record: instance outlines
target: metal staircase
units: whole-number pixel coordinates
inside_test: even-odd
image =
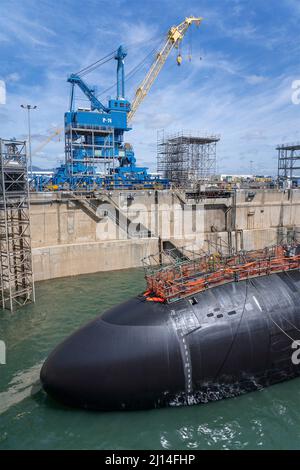
[[[101,194],[101,198],[89,197],[85,195],[76,195],[76,193],[70,193],[71,199],[79,205],[81,209],[97,222],[99,222],[108,216],[129,238],[150,238],[155,236],[147,227],[140,223],[137,224],[133,223],[114,201],[109,196]],[[101,205],[105,205],[105,209],[101,210]]]

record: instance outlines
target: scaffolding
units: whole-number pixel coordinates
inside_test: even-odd
[[[148,256],[142,260],[147,284],[147,291],[143,294],[147,301],[162,302],[173,302],[183,298],[188,297],[219,285],[246,280],[250,278],[268,275],[300,268],[300,245],[294,244],[290,246],[279,245],[255,251],[242,251],[232,254],[223,255],[220,251],[214,253],[181,249],[179,256],[169,250],[163,250],[157,254]]]
[[[296,144],[291,144],[279,145],[276,149],[278,152],[278,181],[284,185],[290,187],[292,186],[294,180],[300,180],[300,143]]]
[[[65,147],[66,165],[69,170],[71,178],[76,180],[76,186],[80,185],[84,185],[89,177],[90,183],[96,182],[97,177],[109,174],[113,172],[118,162],[117,156],[115,154],[115,133],[113,128],[93,125],[85,125],[74,123],[66,125],[65,132]]]
[[[198,135],[189,131],[181,131],[175,134],[165,135],[165,131],[159,131],[157,135],[157,170],[163,177],[168,179],[177,186],[182,187],[193,187],[195,184],[207,181],[216,174],[216,145],[221,136],[213,135],[208,136]]]
[[[32,267],[31,239],[30,230],[29,199],[29,191],[27,166],[26,143],[22,141],[0,139],[0,271],[0,292],[2,308],[12,310],[19,306],[23,306],[28,303],[35,300],[34,283]]]

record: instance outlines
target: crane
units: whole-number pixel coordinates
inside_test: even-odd
[[[67,81],[72,84],[71,99],[71,110],[73,110],[74,100],[74,85],[76,84],[87,97],[89,100],[91,104],[91,111],[95,110],[102,111],[107,113],[110,110],[102,104],[96,97],[94,93],[94,89],[88,87],[87,85],[78,74],[71,74]]]
[[[134,98],[131,106],[127,101],[125,105],[127,114],[127,122],[131,121],[139,106],[148,93],[173,48],[177,48],[182,40],[190,25],[194,24],[198,27],[204,18],[198,17],[190,16],[178,25],[170,28],[167,35],[166,41],[161,49],[157,54],[146,76],[136,90]],[[110,109],[102,104],[94,94],[94,89],[89,87],[82,79],[80,73],[69,75],[68,81],[71,85],[70,111],[74,111],[74,87],[76,84],[91,102],[91,109],[105,113],[109,113]],[[124,100],[125,96],[124,84],[125,80],[124,73],[124,59],[127,54],[121,45],[116,52],[114,58],[118,61],[117,68],[117,99]],[[64,128],[58,128],[44,141],[33,151],[33,155],[37,153],[54,138],[62,132]],[[180,54],[177,58],[178,65],[182,64]],[[83,70],[86,75],[86,70],[91,67],[87,67]],[[116,107],[116,102],[113,106]]]
[[[83,184],[87,187],[96,185],[128,188],[140,183],[151,188],[155,180],[147,172],[148,168],[137,166],[133,150],[130,144],[124,143],[124,133],[131,129],[129,124],[141,103],[146,96],[174,47],[178,49],[184,36],[191,24],[199,26],[202,21],[201,17],[189,16],[180,24],[169,29],[165,42],[157,54],[148,72],[136,90],[132,104],[125,97],[125,84],[124,61],[127,53],[123,46],[76,73],[69,76],[68,81],[71,85],[71,95],[69,111],[65,112],[65,162],[55,172],[52,180],[54,185],[60,187],[66,184],[73,189]],[[112,59],[117,60],[117,91],[116,98],[109,98],[105,105],[97,98],[94,88],[86,84],[82,77]],[[79,88],[88,99],[90,103],[90,108],[81,108],[75,109],[75,85]],[[60,132],[60,128],[41,145],[36,152]],[[168,187],[169,182],[158,177],[155,181]],[[179,50],[176,62],[180,65],[182,58]],[[115,160],[119,162],[119,166],[115,166]],[[102,165],[100,170],[98,165]]]
[[[71,85],[70,112],[74,112],[74,106],[75,102],[74,95],[74,87],[76,84],[86,96],[90,102],[92,111],[98,111],[101,113],[109,113],[117,108],[120,109],[118,101],[122,100],[122,108],[124,107],[125,101],[125,83],[124,60],[127,55],[127,53],[121,44],[117,50],[115,55],[113,56],[116,61],[117,59],[117,98],[113,102],[109,102],[107,106],[103,105],[101,101],[95,96],[95,89],[87,85],[82,78],[82,75],[85,75],[94,67],[90,66],[86,67],[83,71],[76,74],[71,74],[67,80]],[[126,101],[126,111],[129,111],[130,104]]]
[[[190,16],[177,26],[171,27],[167,35],[167,39],[162,48],[158,53],[146,76],[136,90],[134,98],[131,105],[131,109],[128,115],[128,121],[132,120],[133,117],[142,101],[148,93],[173,48],[178,47],[190,25],[194,24],[198,27],[204,18],[198,17]],[[178,63],[180,66],[181,60],[181,56],[178,56]]]
[[[166,41],[161,49],[157,54],[146,76],[136,90],[134,98],[130,108],[126,105],[127,117],[127,122],[131,121],[139,106],[148,93],[150,89],[167,59],[173,48],[178,48],[185,34],[190,26],[194,23],[198,28],[203,19],[202,17],[198,17],[190,16],[178,25],[171,27],[168,32]],[[107,114],[111,110],[109,106],[105,107],[94,94],[94,89],[87,86],[80,76],[80,74],[72,74],[67,80],[72,84],[71,99],[71,110],[73,110],[74,100],[74,85],[77,84],[83,93],[87,96],[91,103],[91,109],[101,111]],[[123,47],[120,45],[114,58],[118,61],[117,74],[117,99],[125,100],[124,74],[124,59],[127,54]],[[179,66],[182,59],[180,54],[176,59]]]
[[[41,151],[49,142],[57,136],[61,134],[64,129],[62,128],[57,128],[36,148],[33,150],[32,155],[34,155]]]

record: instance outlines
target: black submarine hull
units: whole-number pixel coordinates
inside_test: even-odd
[[[184,299],[168,304],[147,301],[142,295],[111,309],[81,328],[58,346],[45,361],[41,371],[41,380],[44,390],[56,400],[68,405],[90,409],[109,410],[140,409],[201,403],[237,395],[295,377],[300,374],[300,365],[297,360],[297,340],[300,345],[300,270],[296,270],[222,285]]]

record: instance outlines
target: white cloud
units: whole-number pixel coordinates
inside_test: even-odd
[[[241,96],[236,93],[234,84],[209,82],[202,85],[195,90],[187,84],[183,88],[181,84],[165,86],[163,92],[156,89],[143,105],[145,121],[140,120],[134,124],[134,131],[131,139],[135,144],[137,153],[146,158],[145,154],[140,151],[138,142],[142,134],[145,141],[154,141],[156,135],[149,124],[149,115],[152,123],[158,120],[161,113],[172,108],[173,120],[165,129],[171,131],[183,128],[197,129],[201,132],[221,133],[221,141],[218,147],[219,158],[223,158],[221,167],[229,171],[243,169],[244,165],[240,161],[240,155],[244,151],[244,159],[248,161],[254,160],[261,172],[264,168],[267,173],[276,172],[276,163],[272,158],[276,152],[275,147],[281,141],[297,140],[300,136],[297,121],[297,107],[290,105],[290,77],[283,80],[271,80],[263,91],[249,93]],[[161,104],[157,110],[157,103]]]
[[[8,74],[5,79],[7,83],[8,82],[15,82],[19,81],[21,77],[20,77],[19,73],[15,72]]]
[[[1,80],[0,81],[0,105],[5,105],[6,101],[6,85],[5,81]]]
[[[267,79],[266,77],[254,74],[252,75],[245,76],[246,81],[250,84],[256,85],[266,81]]]
[[[16,137],[27,134],[26,114],[19,107],[23,101],[39,106],[32,114],[33,149],[51,132],[51,127],[62,127],[64,112],[68,109],[69,87],[66,81],[67,75],[93,62],[122,43],[141,43],[138,47],[129,47],[126,65],[127,72],[139,64],[159,40],[162,34],[171,24],[175,24],[190,11],[198,10],[204,18],[203,27],[193,31],[193,63],[185,61],[181,68],[176,66],[173,53],[168,60],[150,92],[139,109],[133,122],[133,130],[125,136],[125,141],[132,141],[135,147],[138,164],[150,163],[155,170],[156,129],[163,127],[167,130],[194,129],[203,132],[221,133],[222,137],[219,147],[220,166],[229,169],[245,169],[251,159],[257,161],[258,166],[276,170],[276,162],[273,158],[278,141],[295,140],[299,137],[298,122],[299,107],[291,104],[291,79],[297,79],[296,40],[294,34],[289,35],[286,22],[279,28],[275,24],[263,30],[263,20],[258,24],[254,22],[253,12],[246,8],[247,16],[242,15],[248,2],[235,1],[233,11],[219,7],[211,8],[212,2],[203,1],[197,9],[195,2],[153,2],[142,17],[135,12],[140,6],[133,2],[125,9],[125,3],[118,2],[124,13],[120,16],[116,28],[114,15],[105,8],[105,14],[90,14],[84,21],[75,8],[68,7],[75,2],[60,4],[53,10],[53,2],[43,2],[43,7],[33,15],[27,5],[30,0],[24,0],[19,10],[12,6],[0,20],[0,40],[10,41],[14,53],[5,65],[11,67],[3,73],[3,77],[10,77],[8,104],[0,108],[1,133],[3,137]],[[63,157],[64,142],[49,142],[34,158],[34,164],[46,168],[53,166]],[[116,71],[114,60],[87,76],[87,83],[98,85],[101,91],[114,84]],[[129,97],[135,88],[146,72],[151,56],[127,85]],[[276,56],[268,55],[266,62],[264,52],[280,45]],[[156,6],[169,12],[157,21]],[[103,7],[104,3],[87,1],[89,9]],[[276,72],[271,68],[276,61]],[[281,78],[275,75],[283,70]],[[14,67],[21,62],[23,68]],[[8,5],[17,4],[11,0]],[[288,47],[290,54],[284,54]]]
[[[300,5],[299,0],[284,0],[284,2],[290,9],[293,14],[293,15],[300,16]]]

